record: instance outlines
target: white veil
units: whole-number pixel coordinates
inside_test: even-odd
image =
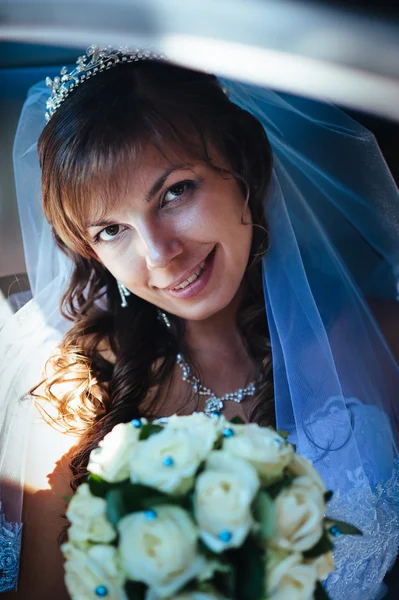
[[[32,88],[24,105],[15,139],[14,150],[14,168],[19,211],[28,275],[33,298],[5,323],[0,332],[0,550],[2,572],[0,576],[0,592],[16,587],[21,539],[23,491],[26,453],[32,415],[32,399],[27,392],[39,383],[45,362],[52,354],[69,324],[61,315],[59,309],[60,299],[71,271],[71,266],[64,255],[55,248],[50,228],[44,217],[41,204],[40,171],[36,146],[39,135],[45,125],[45,103],[48,96],[48,88],[41,84],[40,91]]]
[[[337,493],[330,510],[363,528],[366,536],[360,541],[347,537],[338,543],[337,572],[329,581],[332,597],[371,600],[379,593],[381,581],[396,555],[399,539],[397,476],[394,469],[398,441],[390,426],[398,422],[398,404],[394,400],[399,384],[398,368],[363,298],[377,294],[382,301],[395,301],[399,246],[399,195],[372,134],[333,106],[236,83],[223,82],[232,100],[253,113],[265,127],[275,153],[275,169],[265,208],[272,244],[264,262],[265,300],[273,348],[277,427],[290,431],[300,451],[314,461],[327,483]],[[20,531],[25,447],[30,419],[28,390],[38,382],[44,364],[70,324],[60,315],[59,303],[72,267],[56,247],[41,208],[40,172],[35,144],[45,124],[45,102],[50,92],[43,82],[32,87],[22,113],[14,148],[15,174],[26,258],[33,299],[7,322],[0,334],[0,497],[3,513],[3,532],[12,529],[17,540]],[[10,568],[9,589],[15,583],[16,567]],[[19,541],[14,543],[14,554],[17,558]]]

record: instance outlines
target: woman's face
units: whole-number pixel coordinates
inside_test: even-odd
[[[148,144],[135,168],[126,194],[115,203],[115,207],[98,222],[94,215],[87,229],[90,245],[99,261],[123,284],[133,293],[162,309],[184,319],[199,320],[209,318],[229,305],[237,294],[247,266],[252,238],[251,216],[248,207],[243,214],[245,199],[235,178],[220,174],[203,163],[194,164],[183,156],[181,162],[170,163],[154,146]],[[223,162],[214,158],[214,164],[227,167]]]

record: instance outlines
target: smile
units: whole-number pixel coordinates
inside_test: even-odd
[[[177,299],[186,300],[193,298],[199,294],[207,285],[212,274],[215,260],[216,251],[216,247],[208,254],[208,255],[188,276],[186,275],[184,280],[178,281],[173,287],[171,286],[163,290],[163,292]]]
[[[205,261],[203,261],[199,267],[192,275],[177,286],[173,288],[174,290],[183,289],[196,280],[200,275],[205,265]]]

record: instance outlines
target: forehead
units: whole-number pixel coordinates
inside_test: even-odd
[[[145,201],[156,181],[163,177],[169,181],[168,172],[183,170],[194,173],[195,167],[201,166],[210,169],[215,176],[217,171],[231,171],[228,162],[216,148],[205,140],[191,137],[187,141],[187,145],[171,142],[163,139],[159,140],[148,139],[127,149],[127,151],[114,154],[109,162],[105,161],[95,173],[94,178],[89,181],[84,193],[76,200],[80,206],[78,220],[84,232],[89,224],[105,220],[119,210],[124,210],[126,203],[130,204],[133,200]]]
[[[127,192],[130,192],[136,188],[142,188],[146,190],[154,184],[154,179],[165,172],[177,169],[189,168],[199,162],[199,158],[188,154],[184,149],[176,149],[171,145],[166,146],[162,151],[153,144],[147,144],[140,153],[132,168],[131,176],[127,178]]]

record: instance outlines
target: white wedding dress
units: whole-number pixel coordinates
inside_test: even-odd
[[[381,584],[396,555],[399,544],[397,452],[398,435],[391,425],[398,422],[399,371],[364,298],[396,299],[399,238],[399,194],[372,134],[334,106],[223,80],[231,101],[249,111],[262,123],[274,152],[274,170],[264,206],[271,243],[263,262],[264,293],[273,357],[277,428],[290,432],[299,452],[309,458],[321,474],[327,487],[336,492],[328,510],[338,518],[359,525],[364,537],[344,536],[336,540],[336,572],[328,578],[327,587],[333,600],[374,600],[382,594]],[[57,249],[41,208],[40,173],[36,145],[43,126],[48,89],[42,82],[32,88],[23,109],[14,147],[15,174],[22,230],[33,299],[11,318],[0,331],[0,514],[0,590],[12,589],[16,582],[21,539],[21,522],[25,451],[30,421],[29,400],[22,400],[29,389],[38,382],[45,361],[70,325],[60,315],[59,302],[71,272],[71,264]]]

